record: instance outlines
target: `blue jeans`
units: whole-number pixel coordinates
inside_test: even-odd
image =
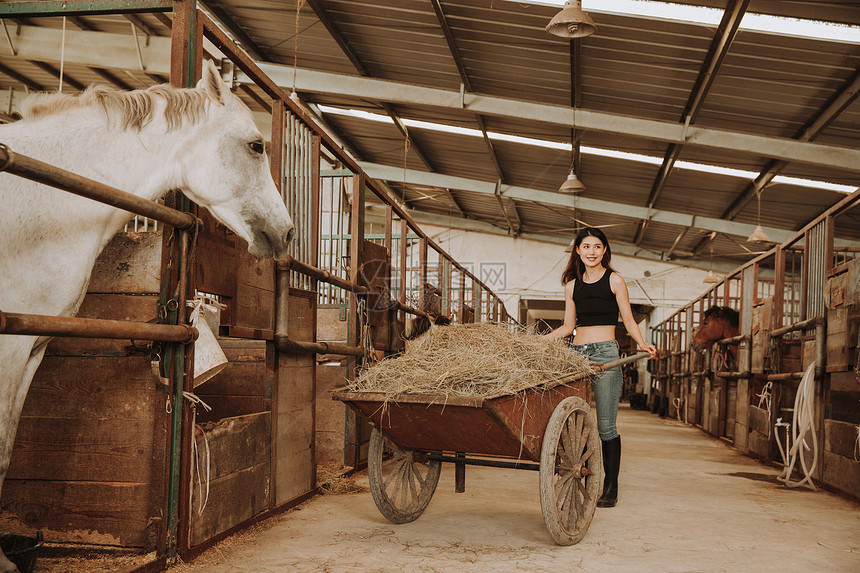
[[[616,426],[617,412],[623,384],[623,375],[620,366],[605,372],[591,383],[596,405],[596,412],[598,429],[601,440],[608,441],[619,436]],[[620,359],[618,341],[610,340],[580,345],[570,344],[571,349],[586,356],[591,362],[600,363],[605,363]]]

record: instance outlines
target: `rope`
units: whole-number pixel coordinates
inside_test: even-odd
[[[768,414],[768,420],[770,416],[771,407],[771,403],[772,381],[768,381],[763,388],[762,393],[757,395],[759,398],[759,402],[758,407],[761,408],[763,402],[766,403],[766,407]]]
[[[290,98],[294,100],[297,98],[296,91],[297,68],[298,48],[299,29],[300,19],[300,12],[306,0],[299,0],[296,9],[294,43],[294,63],[292,87]]]
[[[63,82],[64,68],[64,58],[65,42],[66,24],[67,20],[66,16],[63,16],[62,30],[61,41],[61,53],[59,75],[59,80],[58,93],[62,93]]]
[[[857,425],[856,428],[857,432],[857,436],[855,442],[854,453],[854,457],[855,461],[860,461],[860,457],[857,456],[860,454],[860,425]]]
[[[205,495],[201,494],[203,486],[203,480],[201,479],[200,464],[200,456],[196,438],[192,440],[192,455],[195,460],[195,468],[197,481],[198,495],[198,505],[197,514],[198,516],[202,514],[208,502],[210,486],[211,455],[207,437],[205,431],[195,423],[195,428],[200,428],[205,448],[205,475]]]

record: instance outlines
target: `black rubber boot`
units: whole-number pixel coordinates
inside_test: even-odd
[[[603,455],[603,464],[605,473],[603,493],[597,502],[597,507],[615,507],[618,496],[618,477],[620,465],[621,445],[621,438],[619,436],[611,440],[601,442]]]

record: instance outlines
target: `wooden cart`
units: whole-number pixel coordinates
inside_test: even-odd
[[[373,427],[368,454],[368,475],[373,498],[380,512],[393,523],[406,523],[417,519],[428,505],[437,485],[443,462],[539,471],[541,506],[546,525],[554,540],[561,545],[571,545],[580,541],[590,525],[602,487],[603,473],[601,447],[594,414],[588,404],[590,384],[581,377],[573,376],[511,395],[482,398],[411,394],[387,395],[382,393],[341,390],[334,393],[333,398],[342,401],[369,420]],[[607,369],[646,357],[646,352],[597,367]]]

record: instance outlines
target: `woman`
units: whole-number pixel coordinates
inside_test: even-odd
[[[619,346],[614,336],[619,313],[627,331],[641,349],[646,350],[653,359],[658,351],[654,345],[646,344],[632,313],[625,281],[611,266],[611,249],[603,232],[595,228],[585,228],[577,235],[568,265],[562,275],[562,283],[565,287],[565,316],[563,325],[546,335],[550,340],[574,335],[571,347],[594,362],[605,363],[619,359]],[[620,464],[621,440],[616,428],[617,413],[624,377],[619,366],[604,373],[592,383],[596,405],[598,429],[601,438],[605,476],[603,493],[597,503],[597,507],[615,507],[618,495],[618,475]]]

